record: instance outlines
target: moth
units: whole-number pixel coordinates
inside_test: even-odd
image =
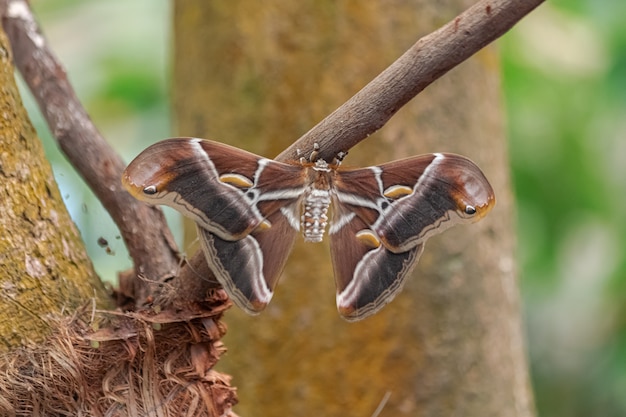
[[[376,166],[354,169],[339,168],[339,158],[330,163],[314,156],[292,163],[277,162],[218,142],[194,138],[171,138],[150,146],[133,160],[123,173],[122,184],[135,198],[148,203],[170,206],[196,222],[199,236],[208,265],[236,305],[251,314],[259,314],[269,303],[298,233],[308,242],[321,242],[327,227],[337,292],[336,299],[339,314],[348,321],[360,320],[377,312],[400,292],[407,277],[418,261],[427,239],[458,223],[474,222],[486,215],[495,204],[493,189],[479,168],[466,157],[447,153],[436,153],[411,157]]]

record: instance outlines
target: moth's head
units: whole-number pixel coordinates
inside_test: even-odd
[[[176,175],[174,168],[176,157],[174,150],[160,142],[147,148],[130,163],[123,173],[122,178],[122,184],[127,191],[135,198],[141,201],[156,204],[168,193],[168,185]]]
[[[451,194],[454,200],[457,204],[459,216],[464,219],[474,222],[483,218],[495,206],[496,198],[492,187],[480,168],[467,158],[456,155],[446,155],[446,176],[451,186]]]

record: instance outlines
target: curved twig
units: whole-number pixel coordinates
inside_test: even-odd
[[[355,95],[310,130],[277,157],[278,160],[298,160],[296,149],[302,150],[304,154],[311,154],[315,142],[320,145],[319,157],[330,161],[341,151],[346,151],[379,129],[404,105],[429,85],[453,68],[505,33],[526,15],[545,0],[481,0],[441,28],[420,39],[399,58]]]

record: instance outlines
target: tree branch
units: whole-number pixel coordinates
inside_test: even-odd
[[[49,47],[26,1],[22,0],[0,0],[0,13],[3,25],[12,46],[15,63],[36,99],[52,133],[62,151],[95,193],[118,226],[134,263],[136,274],[148,279],[134,279],[129,283],[121,283],[121,287],[127,287],[140,305],[151,292],[149,281],[161,281],[176,274],[178,267],[177,248],[160,210],[141,203],[133,198],[122,188],[120,180],[125,164],[99,133],[81,104],[68,80],[64,69]]]
[[[428,86],[450,70],[504,34],[526,15],[545,0],[481,0],[441,28],[418,40],[411,48],[349,100],[324,119],[278,156],[277,160],[298,160],[299,156],[296,150],[300,149],[306,154],[312,152],[314,143],[320,144],[319,157],[330,161],[341,151],[346,151],[382,127],[400,108]]]

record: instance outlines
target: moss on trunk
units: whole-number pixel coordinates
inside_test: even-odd
[[[0,350],[7,350],[22,345],[28,341],[41,341],[51,330],[45,319],[50,314],[73,311],[94,297],[100,305],[106,303],[108,297],[88,258],[79,234],[64,205],[50,166],[45,157],[42,146],[29,120],[21,101],[15,82],[10,49],[4,33],[0,32],[0,110],[1,117],[0,132],[0,286],[1,290],[0,305],[4,318],[0,323]]]

